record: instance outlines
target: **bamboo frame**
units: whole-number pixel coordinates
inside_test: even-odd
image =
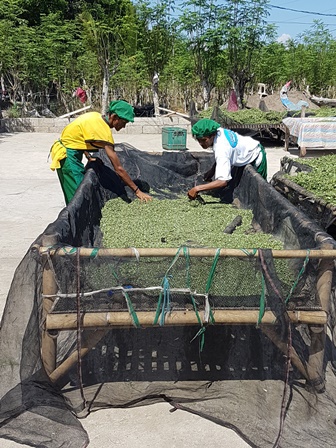
[[[44,297],[42,303],[42,324],[43,322],[41,340],[41,356],[43,365],[47,374],[49,375],[56,369],[57,345],[56,337],[51,336],[46,327],[46,320],[52,308],[55,298],[49,297]],[[56,294],[58,289],[55,281],[54,274],[47,260],[45,260],[45,265],[43,271],[43,275],[42,279],[43,285],[43,295],[52,295]],[[43,237],[43,244],[47,245],[51,245],[55,244],[57,240],[55,235]]]
[[[82,337],[80,356],[82,358],[94,347],[97,345],[102,338],[106,335],[107,331],[103,330],[93,331],[87,330],[83,332]],[[56,382],[63,376],[77,363],[78,359],[78,352],[76,348],[66,360],[61,363],[58,367],[54,369],[52,373],[49,374],[49,377],[52,382]]]
[[[320,259],[319,274],[317,285],[318,294],[323,309],[315,311],[286,311],[292,324],[305,324],[309,327],[311,336],[310,355],[308,364],[304,365],[292,347],[289,354],[291,361],[308,382],[317,385],[322,392],[324,388],[323,363],[324,349],[327,319],[330,299],[332,278],[336,251],[331,244],[326,244],[321,249],[303,250],[272,250],[273,258],[301,258]],[[77,349],[61,364],[56,369],[56,354],[57,340],[51,336],[51,332],[77,330],[77,313],[49,313],[57,290],[53,273],[46,262],[43,274],[43,294],[50,297],[43,297],[43,315],[44,323],[41,348],[43,363],[51,381],[56,382],[69,371],[78,360],[78,354]],[[44,238],[42,242],[43,247],[36,245],[34,249],[39,251],[42,256],[75,256],[79,249],[79,257],[91,257],[94,250],[96,256],[105,257],[121,257],[130,258],[138,256],[143,257],[175,257],[179,248],[143,248],[135,250],[131,248],[96,249],[83,247],[75,248],[68,246],[55,248],[57,241],[53,235]],[[100,341],[111,328],[128,328],[134,325],[131,315],[127,311],[91,312],[81,314],[81,327],[83,331],[83,341],[79,356],[83,357]],[[227,309],[213,311],[216,325],[255,325],[259,316],[259,310],[238,310]],[[288,349],[286,342],[281,340],[274,326],[276,318],[272,311],[266,311],[260,325],[261,330],[281,351],[287,355]],[[166,315],[165,326],[200,325],[194,311],[182,310],[172,312]],[[243,250],[223,248],[219,253],[219,257],[257,257],[259,251],[255,249]],[[152,327],[156,313],[152,311],[138,311],[137,316],[141,327]],[[217,249],[211,248],[189,248],[188,252],[191,257],[214,257],[217,253]],[[182,250],[179,255],[184,256]],[[208,322],[203,321],[204,326]]]
[[[313,384],[316,390],[323,392],[325,388],[325,378],[323,365],[324,361],[324,353],[325,347],[327,326],[326,324],[321,327],[312,325],[309,327],[311,342],[309,349],[309,358],[307,368],[309,377],[309,381]],[[319,266],[319,272],[317,282],[317,291],[323,312],[324,311],[328,316],[330,307],[330,300],[332,285],[332,280],[334,268],[334,264],[333,260],[327,259],[322,259]],[[325,245],[326,249],[331,245]]]
[[[141,257],[173,257],[176,255],[178,248],[141,248],[137,249],[137,255],[132,248],[111,248],[109,249],[97,249],[94,255],[101,257],[117,257],[134,258],[138,255]],[[55,255],[60,256],[74,256],[78,249],[81,257],[91,257],[94,250],[93,248],[65,246],[60,248],[55,248],[35,246],[42,256],[48,252],[51,256]],[[241,258],[250,257],[258,257],[258,249],[246,249],[243,251],[240,249],[225,249],[220,249],[219,257],[237,257]],[[272,256],[275,258],[285,258],[289,259],[296,258],[307,258],[307,250],[302,250],[290,249],[288,250],[272,250]],[[336,249],[311,249],[308,255],[308,259],[318,259],[331,258],[336,259]],[[192,257],[215,257],[217,249],[213,248],[188,248],[188,254]],[[182,250],[179,255],[183,256]]]
[[[288,347],[286,342],[281,339],[279,335],[276,331],[274,327],[271,326],[261,325],[261,329],[264,334],[287,356],[288,351]],[[309,374],[306,366],[302,362],[300,358],[294,348],[292,347],[289,353],[290,358],[292,363],[305,378],[309,381]]]
[[[126,311],[122,312],[93,312],[83,313],[81,317],[81,328],[97,329],[116,327],[134,327],[131,315]],[[235,310],[227,309],[225,310],[213,310],[215,324],[236,325],[254,325],[258,322],[259,310]],[[59,313],[55,314],[48,314],[46,323],[48,330],[75,330],[77,327],[77,317],[76,313]],[[288,315],[292,323],[299,324],[313,324],[319,326],[323,326],[327,321],[327,314],[323,311],[288,311]],[[166,315],[165,320],[165,326],[199,325],[195,311],[174,311]],[[138,311],[137,316],[139,323],[142,327],[153,327],[156,311]],[[276,322],[276,318],[272,311],[266,311],[264,315],[261,323],[265,325],[271,325]],[[205,320],[202,324],[206,325]]]

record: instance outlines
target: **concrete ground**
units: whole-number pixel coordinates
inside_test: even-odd
[[[0,166],[0,202],[1,206],[0,227],[0,318],[4,309],[7,295],[15,269],[36,237],[43,232],[47,225],[56,219],[64,204],[63,197],[56,173],[49,169],[48,155],[51,144],[60,135],[48,133],[16,133],[14,134],[0,134],[1,161]],[[118,409],[95,412],[81,422],[91,438],[90,448],[147,446],[164,448],[187,447],[202,448],[208,444],[211,433],[211,447],[243,448],[249,446],[232,431],[196,416],[182,411],[170,413],[170,405],[165,403],[132,409]],[[161,134],[115,135],[115,143],[126,142],[141,150],[157,152],[162,151]],[[280,169],[280,159],[287,154],[297,158],[297,149],[285,154],[283,147],[267,147],[269,178]],[[187,148],[192,151],[201,149],[197,142],[187,135]],[[1,439],[0,444],[2,448],[22,447],[23,445]]]

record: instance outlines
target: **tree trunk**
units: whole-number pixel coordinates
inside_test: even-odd
[[[204,108],[206,111],[209,107],[210,95],[211,87],[207,81],[205,80],[203,80],[202,83],[203,92]]]
[[[104,115],[108,109],[108,102],[109,84],[109,80],[110,76],[109,71],[109,62],[110,61],[106,60],[105,65],[103,69],[103,75],[104,73],[103,79],[102,96],[101,109],[101,113]]]
[[[1,85],[2,95],[4,94],[6,89],[5,88],[5,83],[3,74],[1,74],[1,78],[0,79]]]
[[[158,91],[159,75],[156,73],[155,72],[152,82],[153,95],[154,111],[154,116],[157,117],[160,115],[159,108],[159,96]]]

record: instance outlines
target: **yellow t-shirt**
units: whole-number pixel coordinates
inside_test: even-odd
[[[59,140],[55,141],[51,149],[51,154],[52,162],[50,168],[53,170],[60,168],[60,161],[66,157],[66,149],[89,151],[96,150],[104,147],[109,144],[114,144],[114,141],[110,127],[98,112],[90,112],[82,115],[66,126],[63,130]]]

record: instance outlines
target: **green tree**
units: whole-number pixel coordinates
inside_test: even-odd
[[[180,29],[186,36],[189,42],[190,49],[194,58],[194,64],[203,92],[204,108],[207,109],[209,105],[210,95],[210,91],[216,84],[217,78],[219,71],[224,69],[220,65],[221,59],[218,57],[223,47],[225,30],[226,30],[226,19],[225,10],[219,6],[212,0],[187,0],[182,5],[182,13],[180,19]]]
[[[246,0],[227,0],[227,5],[225,13],[227,18],[227,27],[225,35],[225,43],[228,54],[228,74],[232,80],[236,92],[240,107],[244,107],[244,95],[247,84],[253,81],[254,73],[254,64],[258,62],[258,56],[264,44],[274,37],[274,27],[267,25],[266,20],[269,14],[267,6],[269,0],[257,0],[253,2]]]
[[[107,0],[103,2],[95,2],[91,5],[87,4],[80,16],[83,29],[82,36],[84,43],[83,48],[89,50],[95,54],[101,71],[102,79],[102,92],[101,109],[103,113],[106,111],[109,98],[110,74],[114,74],[118,68],[120,57],[127,52],[130,47],[129,43],[134,37],[132,34],[132,26],[135,22],[135,12],[132,3],[128,0]]]
[[[291,69],[288,56],[288,48],[282,43],[276,42],[272,42],[267,45],[263,45],[260,49],[257,60],[255,63],[254,77],[260,82],[267,84],[269,88],[274,89],[279,88],[279,83],[282,85],[290,79],[292,79]]]
[[[335,83],[335,42],[330,32],[324,24],[319,20],[315,20],[313,25],[307,30],[299,36],[298,40],[302,42],[297,45],[296,51],[297,50],[301,49],[300,60],[298,62],[302,67],[306,80],[312,93],[316,93],[323,96],[327,95],[327,91],[328,87]]]

